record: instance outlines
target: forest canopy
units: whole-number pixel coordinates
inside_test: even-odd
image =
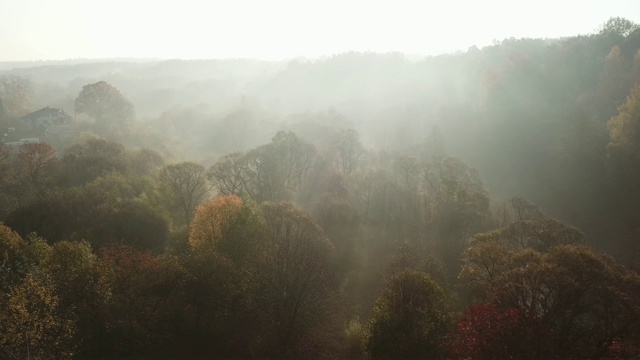
[[[505,359],[509,358],[620,359],[640,356],[640,211],[640,25],[623,18],[612,18],[591,34],[554,39],[508,39],[462,52],[414,59],[398,53],[345,53],[313,60],[269,61],[239,60],[75,62],[17,67],[0,73],[0,359],[193,358]]]

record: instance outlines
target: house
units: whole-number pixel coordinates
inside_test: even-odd
[[[53,108],[48,106],[46,107],[23,116],[19,119],[24,130],[27,131],[32,131],[36,130],[43,125],[46,129],[51,126],[68,125],[73,124],[73,119],[61,109]]]
[[[30,136],[28,137],[43,136],[45,141],[50,142],[67,142],[72,140],[78,133],[77,128],[72,117],[65,113],[63,109],[52,108],[48,106],[19,118],[21,131],[17,132],[23,137]]]

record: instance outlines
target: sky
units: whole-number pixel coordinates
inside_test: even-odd
[[[254,58],[274,60],[302,57],[312,58],[350,51],[399,52],[415,55],[432,55],[465,50],[473,45],[481,47],[506,38],[571,36],[593,32],[610,17],[620,16],[640,24],[640,0],[536,0],[486,0],[482,1],[464,0],[397,0],[389,1],[367,0],[154,0],[0,0],[0,61],[126,58],[198,59],[207,58]]]

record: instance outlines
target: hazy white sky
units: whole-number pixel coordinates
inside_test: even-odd
[[[243,57],[277,59],[301,56],[314,57],[353,50],[382,52],[397,51],[414,54],[435,54],[491,44],[493,40],[511,37],[554,37],[589,33],[612,16],[621,16],[640,23],[640,0],[540,0],[536,1],[500,0],[424,0],[420,1],[404,0],[383,1],[371,0],[154,0],[0,0],[0,61],[82,58],[138,57],[145,58],[232,58]]]

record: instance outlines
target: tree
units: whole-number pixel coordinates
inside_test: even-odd
[[[91,240],[95,247],[100,247],[106,245],[120,244],[159,252],[163,250],[168,237],[168,229],[167,220],[159,214],[147,204],[138,200],[125,200],[117,203],[113,208],[106,209],[104,213],[100,214],[99,221],[95,221],[86,225],[87,238]]]
[[[330,326],[334,309],[332,300],[335,289],[330,267],[333,246],[325,236],[322,230],[307,214],[288,203],[266,203],[261,207],[267,229],[266,238],[259,248],[255,270],[256,297],[260,305],[261,317],[265,327],[270,330],[265,334],[267,342],[263,349],[266,355],[281,357],[286,355],[303,356],[305,348],[314,342],[321,343],[327,339],[317,328]]]
[[[9,292],[12,286],[17,285],[31,269],[33,261],[31,261],[27,255],[27,245],[23,239],[15,232],[7,226],[0,223],[0,293],[5,294]]]
[[[77,355],[81,358],[100,355],[95,353],[103,341],[104,329],[104,316],[105,308],[111,297],[111,288],[100,270],[97,256],[93,252],[88,242],[84,241],[75,242],[69,241],[62,241],[53,245],[49,254],[42,264],[42,268],[48,273],[55,292],[59,298],[58,309],[61,315],[75,319],[77,330],[74,337],[74,342],[77,347]]]
[[[636,167],[640,167],[640,157],[638,157],[640,146],[640,84],[636,84],[630,92],[625,103],[619,109],[619,114],[610,119],[608,125],[610,137],[609,148],[610,156],[625,157]]]
[[[490,302],[467,307],[458,323],[452,340],[447,343],[448,354],[454,358],[468,358],[482,360],[496,359],[535,358],[535,350],[531,345],[541,337],[548,336],[538,324],[529,320],[523,310],[512,308],[500,308]]]
[[[483,299],[478,308],[470,308],[461,323],[456,336],[464,353],[459,355],[464,357],[485,358],[527,357],[540,358],[599,358],[611,355],[612,345],[638,335],[637,319],[640,315],[640,277],[609,258],[585,247],[559,243],[541,252],[529,247],[524,248],[516,242],[511,242],[493,231],[476,237],[464,254],[466,263],[459,276],[468,288],[477,292],[478,297]],[[501,325],[491,327],[491,323]]]
[[[364,153],[364,150],[360,141],[358,133],[354,129],[341,130],[338,134],[334,144],[335,150],[334,161],[338,172],[346,176],[354,172],[359,167],[360,160]]]
[[[467,288],[476,296],[481,298],[486,296],[487,290],[497,279],[501,275],[510,269],[514,264],[514,255],[515,251],[503,242],[495,240],[489,239],[484,241],[475,241],[462,253],[464,264],[460,272],[459,277]]]
[[[131,199],[137,193],[125,183],[114,183],[115,176],[108,179],[100,179],[84,188],[77,188],[35,199],[29,203],[14,210],[6,218],[6,222],[21,234],[27,235],[34,231],[45,237],[52,243],[64,240],[74,240],[87,239],[96,249],[111,244],[125,244],[155,250],[162,249],[168,234],[167,221],[147,204],[139,200]]]
[[[152,149],[143,148],[130,152],[128,158],[131,165],[131,171],[137,175],[142,176],[152,176],[157,175],[158,169],[164,165],[164,160],[160,154]]]
[[[609,172],[609,184],[612,195],[610,201],[612,209],[618,212],[616,217],[620,224],[616,230],[626,232],[622,238],[627,238],[627,243],[618,242],[620,249],[628,254],[629,242],[636,240],[638,216],[635,210],[640,202],[640,192],[637,186],[637,180],[640,174],[640,84],[636,84],[629,94],[625,103],[619,107],[619,113],[608,121],[609,137],[609,143],[607,149],[607,164]]]
[[[584,235],[579,229],[550,218],[546,218],[537,207],[520,198],[515,198],[510,201],[516,220],[500,228],[486,232],[475,234],[468,247],[462,254],[463,264],[459,277],[468,287],[482,296],[491,285],[504,273],[515,267],[537,258],[539,252],[547,252],[559,246],[568,245],[579,245],[584,243]]]
[[[253,207],[234,195],[217,197],[198,207],[190,227],[189,244],[194,251],[214,251],[233,260],[237,263],[241,262],[250,255],[251,248],[256,245],[259,238],[264,231],[263,221]]]
[[[252,193],[251,180],[248,168],[248,157],[244,154],[238,152],[223,156],[220,160],[210,167],[207,173],[208,178],[214,185],[220,194],[225,195],[234,195],[241,196],[245,195],[253,198],[254,194]]]
[[[246,358],[254,356],[262,350],[258,345],[262,340],[266,340],[271,329],[259,321],[264,312],[271,309],[268,304],[264,309],[259,305],[258,297],[250,290],[252,286],[248,278],[254,270],[245,263],[241,266],[220,251],[209,251],[205,248],[185,252],[177,259],[180,270],[173,286],[169,288],[173,304],[168,315],[171,332],[165,342],[178,344],[173,350],[176,358]],[[171,356],[158,352],[164,357]]]
[[[7,296],[4,309],[0,313],[0,347],[10,359],[48,359],[52,358],[67,359],[72,358],[74,347],[72,340],[75,329],[74,323],[71,319],[60,317],[58,312],[59,300],[45,275],[28,274],[23,283],[12,289]]]
[[[634,83],[630,76],[632,68],[631,63],[625,58],[619,45],[614,45],[609,53],[604,60],[604,67],[600,76],[599,82],[595,98],[592,102],[593,109],[601,121],[609,118],[615,114],[618,107],[625,99]]]
[[[0,127],[1,125],[0,130],[4,130],[5,124],[3,123],[7,120],[8,116],[6,108],[4,104],[4,102],[1,97],[0,100]]]
[[[167,309],[166,304],[183,290],[177,280],[170,260],[154,256],[148,251],[144,251],[127,246],[112,246],[103,248],[99,253],[100,272],[110,287],[110,295],[107,301],[102,321],[102,337],[94,346],[94,350],[99,353],[90,357],[111,357],[124,358],[161,357],[162,350],[167,350],[167,344],[174,341],[168,330],[178,322],[173,316],[186,317],[188,310],[186,303],[180,315]],[[184,352],[189,351],[183,347]]]
[[[445,292],[429,276],[422,272],[413,270],[406,270],[397,274],[390,279],[383,293],[376,302],[365,340],[366,349],[372,359],[384,359],[437,358],[443,355],[443,343],[450,325]]]
[[[425,273],[438,284],[444,286],[448,284],[446,271],[444,264],[426,251],[417,247],[413,243],[405,242],[398,246],[386,269],[386,275],[390,278],[401,272],[408,270],[417,270]]]
[[[67,149],[62,160],[63,171],[61,176],[63,181],[68,185],[83,185],[114,171],[126,173],[127,169],[127,162],[125,149],[121,144],[103,139],[95,138],[90,139],[83,143],[74,145]]]
[[[418,239],[424,232],[424,221],[422,209],[424,199],[419,188],[421,167],[416,157],[401,156],[394,159],[393,164],[393,172],[396,176],[396,183],[398,184],[399,210],[401,214],[397,220],[404,230],[402,235],[406,238],[411,239]]]
[[[79,114],[86,114],[93,118],[98,126],[104,130],[120,129],[133,120],[134,116],[134,112],[133,105],[114,87],[105,81],[100,81],[96,83],[85,85],[75,100],[75,111]]]
[[[202,165],[191,162],[183,162],[166,166],[160,170],[159,179],[170,197],[171,205],[178,207],[183,214],[186,226],[190,223],[196,208],[206,197],[209,189],[207,181],[206,170]]]
[[[275,135],[270,143],[248,152],[248,168],[254,188],[254,200],[258,202],[265,201],[286,201],[293,200],[294,195],[300,195],[305,189],[306,182],[317,158],[317,153],[315,147],[298,138],[293,132],[280,131]]]
[[[30,143],[19,146],[18,154],[19,168],[21,168],[21,175],[32,188],[37,189],[54,179],[54,172],[57,168],[59,163],[55,155],[55,150],[49,145],[45,143]]]
[[[474,243],[486,241],[499,241],[510,248],[519,249],[531,248],[540,251],[547,251],[555,246],[573,244],[582,244],[584,241],[584,235],[579,229],[550,218],[544,218],[540,219],[524,219],[518,220],[504,227],[489,232],[476,234],[473,238]]]
[[[16,152],[14,148],[6,146],[0,141],[0,218],[4,218],[7,214],[18,206],[21,200],[21,196],[20,186],[17,182],[15,171],[16,172],[14,161]]]
[[[631,34],[636,30],[640,28],[640,25],[637,24],[625,18],[619,17],[612,17],[605,22],[601,27],[599,35],[625,37]]]
[[[489,202],[488,193],[484,187],[477,170],[469,167],[458,158],[434,158],[426,163],[423,169],[424,190],[426,198],[426,211],[425,218],[428,228],[434,233],[436,250],[440,253],[451,276],[456,274],[460,265],[459,258],[466,245],[467,239],[485,225],[489,212]]]
[[[608,356],[615,341],[623,341],[638,334],[638,319],[640,319],[640,276],[616,263],[612,259],[581,246],[564,245],[556,247],[549,252],[532,260],[513,267],[498,278],[490,290],[490,299],[501,308],[515,308],[526,314],[528,320],[545,330],[544,336],[536,336],[536,342],[531,343],[530,351],[540,351],[535,357],[542,358],[556,357],[581,359],[586,358],[600,358]]]
[[[33,236],[23,239],[9,228],[0,224],[0,357],[10,359],[30,359],[71,358],[75,345],[72,340],[75,330],[73,314],[63,312],[60,306],[60,300],[49,273],[41,265],[50,255],[51,249],[43,239]]]
[[[265,201],[285,201],[294,200],[295,196],[299,196],[307,191],[309,176],[316,163],[317,155],[315,147],[298,138],[295,133],[291,132],[280,131],[275,135],[270,143],[251,150],[245,154],[239,153],[233,153],[223,157],[209,169],[208,174],[209,178],[222,195],[236,195],[250,198],[258,203]]]
[[[20,75],[10,74],[0,76],[0,101],[5,114],[10,118],[16,118],[26,114],[29,112],[30,104],[30,98],[32,91],[32,83],[28,78]]]
[[[345,186],[343,177],[336,173],[327,179],[326,184],[326,188],[315,207],[314,212],[314,216],[336,248],[336,264],[340,275],[346,274],[350,269],[355,259],[355,239],[357,239],[360,225],[357,210],[353,207],[348,198],[348,191]]]

